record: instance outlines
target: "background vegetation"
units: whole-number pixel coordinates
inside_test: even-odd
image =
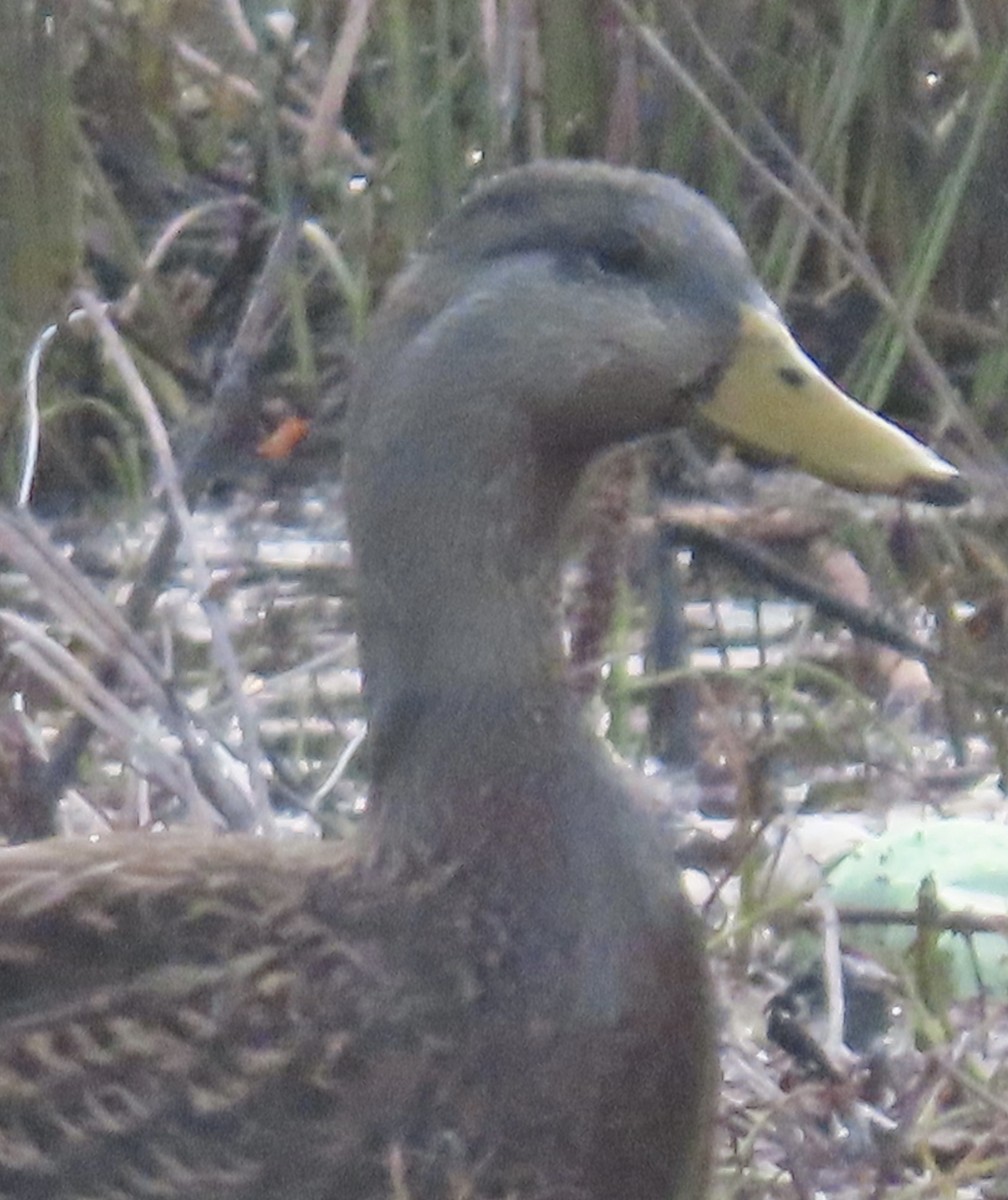
[[[726,3],[494,0],[308,0],[283,12],[257,0],[94,0],[45,4],[5,0],[0,72],[8,116],[0,138],[0,418],[8,432],[7,471],[17,468],[18,380],[40,328],[73,310],[72,286],[89,280],[118,307],[117,320],[149,357],[159,402],[171,421],[192,419],[188,407],[208,392],[273,224],[294,202],[306,206],[315,224],[314,250],[305,247],[293,282],[279,388],[299,411],[314,411],[340,376],[371,299],[436,218],[487,172],[540,155],[594,156],[674,172],[710,195],[736,222],[766,281],[823,359],[871,405],[889,407],[983,459],[988,435],[1000,449],[1008,358],[1004,337],[1005,185],[1008,18],[998,0],[754,0]],[[42,380],[43,488],[51,466],[61,488],[101,481],[139,484],[142,437],[111,389],[65,346]]]

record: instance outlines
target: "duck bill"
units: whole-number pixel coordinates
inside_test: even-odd
[[[739,444],[793,465],[820,478],[852,490],[885,493],[945,503],[961,502],[965,492],[957,469],[908,434],[858,403],[833,384],[801,349],[774,313],[747,306],[742,309],[739,338],[734,355],[711,401],[699,411],[707,422]]]

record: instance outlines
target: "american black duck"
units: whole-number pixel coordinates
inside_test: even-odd
[[[14,1200],[462,1200],[694,1200],[704,1194],[716,1077],[712,1005],[698,924],[668,875],[648,860],[620,772],[588,730],[567,691],[555,593],[562,529],[585,466],[609,445],[702,417],[754,444],[849,485],[940,497],[955,490],[955,470],[913,440],[848,401],[800,354],[755,278],[735,234],[708,203],[674,180],[628,170],[558,163],[518,169],[493,181],[443,224],[388,294],[354,380],[347,480],[358,573],[361,647],[372,719],[373,791],[361,846],[279,844],[243,837],[116,836],[92,844],[58,840],[0,851],[0,1196]]]

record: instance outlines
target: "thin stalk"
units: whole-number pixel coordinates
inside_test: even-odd
[[[940,189],[927,224],[917,239],[915,253],[898,294],[899,305],[905,317],[913,322],[942,259],[981,150],[990,133],[995,114],[999,112],[1008,76],[1008,42],[994,60],[987,85],[977,106],[974,124],[955,169],[948,176]],[[878,408],[883,401],[906,348],[906,339],[901,329],[893,328],[889,333],[887,321],[887,333],[880,337],[862,370],[854,390],[864,396],[869,407]]]

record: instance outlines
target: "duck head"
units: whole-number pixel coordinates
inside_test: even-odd
[[[552,162],[512,170],[491,182],[434,232],[426,252],[396,287],[385,318],[406,308],[423,320],[439,308],[451,317],[455,335],[483,340],[487,359],[506,369],[509,385],[529,398],[530,410],[567,445],[613,441],[692,422],[708,423],[736,443],[850,489],[954,503],[964,495],[956,469],[903,431],[846,396],[798,346],[762,287],[734,230],[708,200],[671,177],[595,164]]]
[[[404,714],[430,711],[433,696],[551,695],[563,673],[562,633],[555,600],[563,522],[586,464],[610,446],[673,427],[701,423],[746,446],[851,488],[953,501],[962,495],[957,471],[932,451],[842,393],[798,347],[760,283],[734,230],[708,201],[673,178],[597,164],[550,162],[519,168],[492,180],[435,230],[427,246],[391,287],[374,325],[354,380],[348,440],[349,509],[360,583],[360,635],[376,744],[402,745],[382,733],[410,726]],[[454,711],[465,722],[469,705],[457,699]]]

